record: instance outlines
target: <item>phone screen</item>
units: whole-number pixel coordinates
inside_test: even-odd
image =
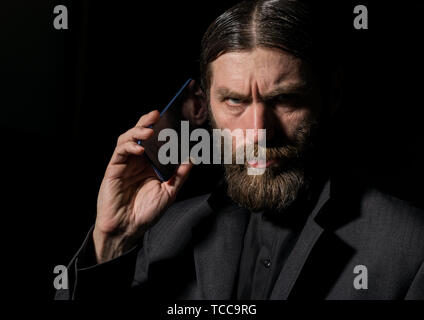
[[[137,141],[137,142],[145,148],[145,155],[153,167],[158,177],[162,181],[167,181],[172,177],[179,165],[174,163],[162,164],[159,160],[158,153],[159,155],[159,149],[168,141],[159,141],[158,137],[161,130],[169,128],[175,130],[178,134],[178,153],[181,149],[181,139],[180,135],[181,125],[181,121],[187,120],[184,116],[184,108],[188,107],[187,104],[188,92],[189,85],[192,79],[188,79],[177,93],[163,110],[160,114],[160,118],[152,127],[154,134],[149,139]],[[180,155],[178,154],[178,159],[180,159]]]

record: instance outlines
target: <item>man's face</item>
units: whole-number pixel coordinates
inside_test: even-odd
[[[225,53],[211,63],[211,72],[210,103],[212,122],[215,127],[232,131],[236,129],[253,129],[255,133],[253,141],[244,140],[245,144],[252,143],[256,146],[259,139],[266,139],[266,163],[247,162],[243,165],[226,165],[226,176],[229,188],[229,194],[235,201],[252,210],[273,209],[283,209],[293,202],[304,185],[303,155],[307,149],[311,132],[316,125],[317,117],[321,108],[321,100],[319,90],[311,71],[306,63],[290,54],[278,49],[258,48],[251,51],[233,52]],[[265,167],[265,174],[257,176],[248,176],[246,167]],[[266,129],[266,137],[262,137],[257,133],[259,129]],[[233,139],[233,153],[235,150],[235,139]]]

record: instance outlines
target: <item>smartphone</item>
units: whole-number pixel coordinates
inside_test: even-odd
[[[160,147],[168,141],[158,141],[159,132],[163,129],[168,128],[173,129],[178,133],[180,133],[181,121],[186,120],[183,115],[183,108],[187,107],[186,103],[189,95],[188,92],[189,85],[192,80],[190,77],[179,90],[177,93],[160,113],[160,118],[154,125],[150,127],[154,130],[154,134],[148,140],[139,140],[138,144],[144,147],[145,150],[144,155],[149,161],[158,177],[162,181],[167,181],[172,177],[179,165],[174,163],[162,164],[159,160],[158,154]],[[180,135],[178,141],[179,141],[178,150],[181,150],[180,146],[181,142]]]

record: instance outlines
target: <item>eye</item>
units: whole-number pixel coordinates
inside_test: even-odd
[[[286,94],[278,96],[274,101],[273,100],[275,106],[279,107],[283,107],[287,108],[288,107],[292,108],[296,108],[302,105],[302,96],[297,94]]]
[[[234,106],[239,106],[244,102],[240,99],[236,98],[228,98],[226,99],[228,104]]]
[[[284,95],[280,95],[276,98],[276,102],[279,103],[285,103],[290,102],[296,99],[296,95],[292,94],[282,94]]]

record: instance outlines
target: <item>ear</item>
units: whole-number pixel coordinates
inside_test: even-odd
[[[206,97],[199,85],[195,80],[192,80],[188,86],[188,97],[184,103],[182,112],[184,117],[189,120],[191,124],[195,127],[201,127],[206,121],[208,117],[208,110],[207,106]]]

